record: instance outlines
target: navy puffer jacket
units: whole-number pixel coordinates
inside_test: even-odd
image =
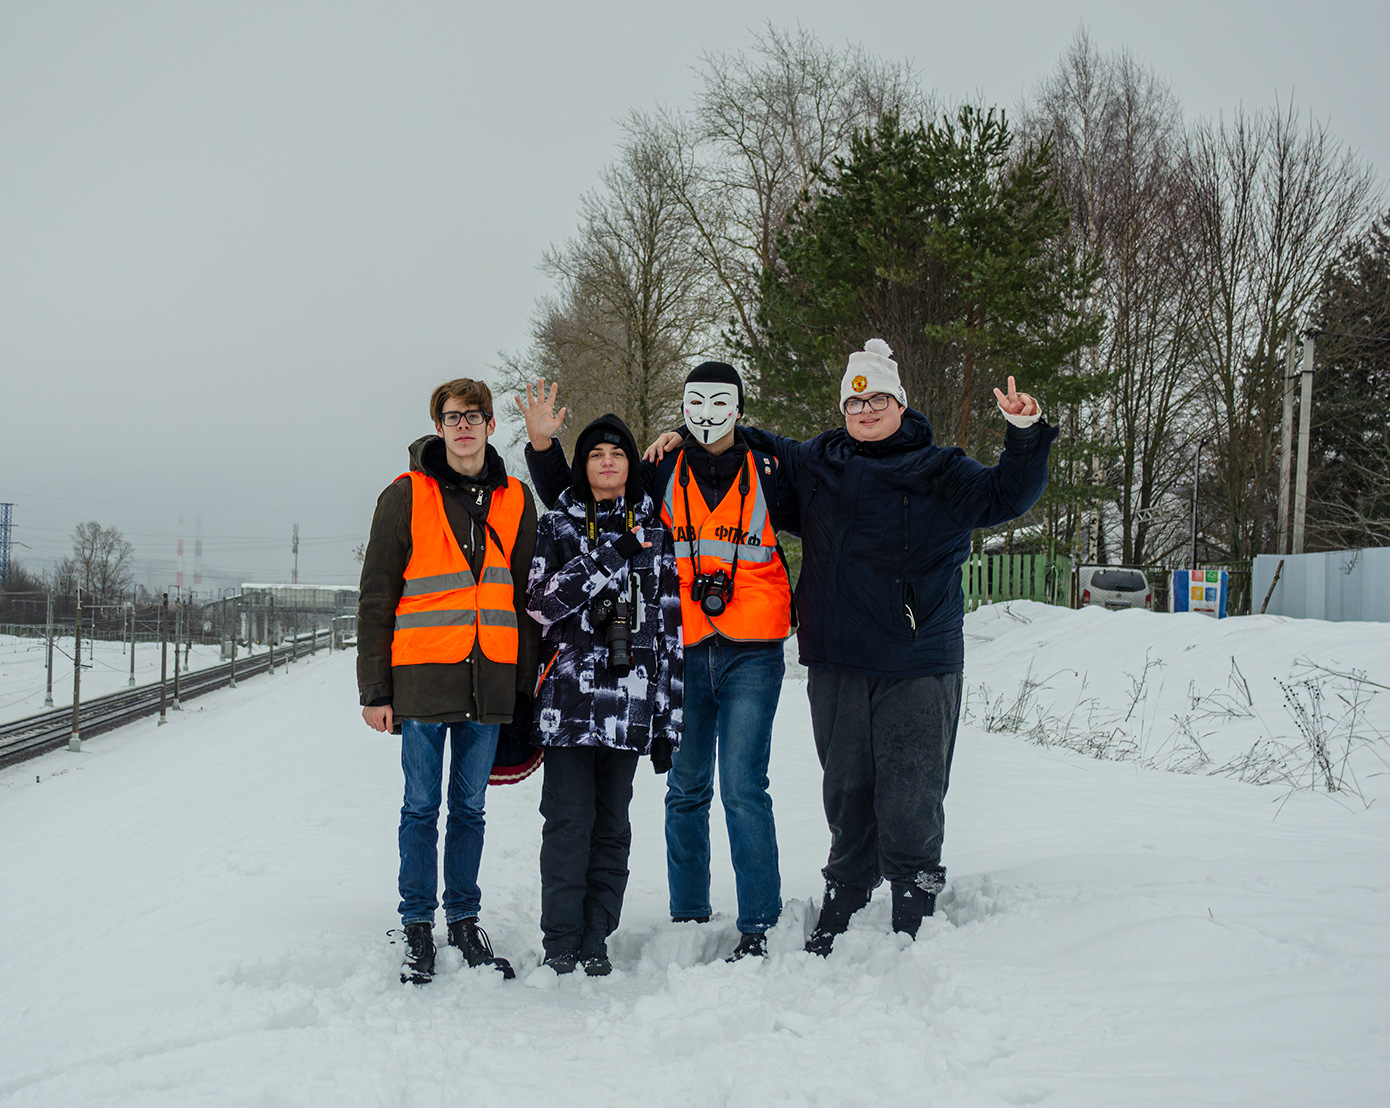
[[[900,431],[882,442],[858,442],[841,427],[803,443],[747,427],[749,444],[775,453],[795,488],[802,518],[803,564],[795,595],[800,660],[806,664],[883,677],[902,678],[961,671],[964,657],[961,567],[970,551],[972,530],[1016,519],[1035,504],[1046,485],[1049,448],[1058,431],[1042,422],[1027,428],[1007,427],[1003,453],[995,467],[983,466],[958,449],[935,446],[931,426],[923,414],[907,408]]]

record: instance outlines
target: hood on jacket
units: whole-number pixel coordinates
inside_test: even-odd
[[[587,474],[587,457],[590,450],[599,443],[608,442],[622,449],[628,461],[629,470],[625,487],[625,501],[634,506],[641,502],[643,494],[640,469],[641,459],[634,436],[624,421],[614,413],[607,413],[588,424],[577,436],[572,465],[572,489],[576,502],[586,504],[592,496]]]
[[[504,461],[490,442],[486,445],[484,467],[477,478],[466,477],[449,467],[444,440],[437,435],[431,433],[416,440],[409,446],[410,470],[423,473],[435,479],[443,486],[475,485],[490,489],[500,488],[506,485],[508,477]]]

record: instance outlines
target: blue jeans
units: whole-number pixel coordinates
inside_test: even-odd
[[[671,916],[694,917],[711,915],[709,821],[716,760],[736,882],[739,932],[763,933],[777,922],[781,909],[778,854],[768,776],[772,727],[785,667],[782,643],[739,645],[715,638],[684,650],[684,732],[668,776],[665,823]]]
[[[448,923],[477,916],[481,899],[477,881],[484,836],[484,802],[488,778],[496,752],[499,726],[464,722],[426,723],[407,719],[402,722],[402,762],[405,784],[399,831],[400,869],[399,873],[400,913],[403,923],[432,922],[437,905],[438,864],[437,842],[445,736],[451,740],[444,856],[445,891],[443,905]]]

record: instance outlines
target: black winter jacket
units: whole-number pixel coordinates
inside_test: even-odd
[[[638,538],[652,544],[626,559],[613,544],[627,532],[624,498],[596,505],[597,540],[591,545],[588,538],[586,508],[568,489],[559,496],[557,508],[540,518],[527,592],[527,610],[542,628],[541,652],[535,692],[536,740],[543,746],[599,745],[649,754],[655,739],[658,747],[678,748],[682,727],[683,664],[679,583],[672,534],[661,524],[654,499],[645,493],[634,513]],[[632,574],[637,575],[639,602],[632,632],[632,670],[619,679],[609,669],[604,629],[595,629],[589,616],[593,600],[599,593],[626,591]]]
[[[958,448],[934,446],[932,428],[924,415],[908,407],[900,431],[882,442],[859,442],[839,427],[804,443],[748,428],[750,446],[775,452],[796,491],[802,519],[803,564],[795,594],[801,662],[880,677],[908,678],[963,670],[964,655],[961,568],[970,551],[972,530],[1016,519],[1036,503],[1046,485],[1049,448],[1058,431],[1042,422],[1027,428],[1008,427],[999,464],[986,468]]]

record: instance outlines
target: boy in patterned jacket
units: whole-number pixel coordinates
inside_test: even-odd
[[[541,656],[535,698],[537,740],[545,749],[541,812],[545,818],[541,852],[542,926],[546,964],[557,973],[571,973],[579,963],[590,976],[611,972],[605,941],[618,924],[627,880],[631,835],[628,813],[637,758],[650,753],[659,772],[665,770],[682,734],[682,674],[681,613],[673,537],[661,524],[658,506],[641,487],[634,436],[619,417],[607,414],[584,428],[577,441],[571,488],[561,493],[556,508],[540,519],[527,592],[527,610],[542,628]]]

